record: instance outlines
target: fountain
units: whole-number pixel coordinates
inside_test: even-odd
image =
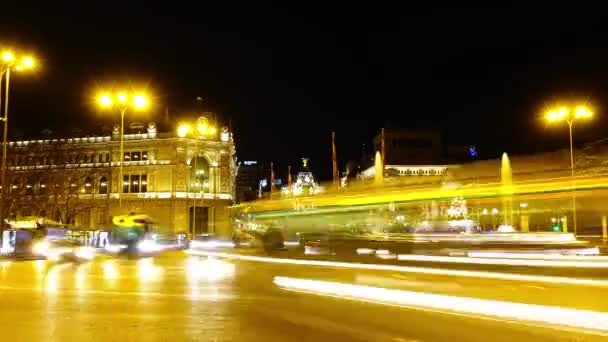
[[[375,155],[375,172],[374,183],[378,185],[383,183],[383,179],[384,173],[382,162],[382,157],[379,151],[377,151]]]
[[[503,153],[501,160],[501,189],[500,191],[503,197],[502,202],[502,208],[503,220],[502,224],[498,228],[498,232],[513,232],[514,230],[512,225],[513,223],[513,214],[512,185],[512,170],[510,161],[507,153]]]

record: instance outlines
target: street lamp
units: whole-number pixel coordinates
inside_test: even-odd
[[[139,110],[146,108],[148,104],[148,97],[143,93],[135,93],[119,92],[115,93],[103,92],[97,95],[97,102],[100,107],[105,108],[117,108],[121,115],[121,121],[119,163],[119,180],[118,184],[119,202],[119,207],[122,208],[122,190],[124,185],[123,174],[124,152],[124,117],[128,108],[132,107]]]
[[[213,126],[209,124],[208,120],[204,117],[199,117],[195,124],[187,123],[182,123],[178,125],[177,132],[178,137],[183,138],[194,139],[195,145],[194,169],[194,180],[191,179],[189,183],[189,193],[191,193],[193,185],[197,189],[201,199],[201,206],[202,208],[204,197],[204,189],[209,186],[209,182],[203,182],[199,177],[197,162],[197,158],[199,154],[198,149],[198,141],[212,138],[217,134],[217,129]],[[196,232],[196,195],[193,199],[194,204],[192,212],[192,236],[194,236]]]
[[[5,209],[4,205],[6,197],[6,168],[7,154],[8,116],[9,92],[10,79],[10,75],[12,68],[16,71],[23,71],[33,69],[36,65],[34,58],[28,55],[20,56],[16,55],[11,51],[3,51],[0,60],[0,83],[1,85],[2,76],[6,75],[5,91],[4,114],[0,120],[0,121],[4,121],[2,151],[1,174],[0,178],[2,198],[0,202],[0,224],[3,225],[5,217]]]
[[[583,105],[580,105],[574,108],[570,108],[564,106],[550,110],[546,114],[546,120],[549,122],[557,122],[564,121],[568,124],[569,130],[570,155],[571,173],[572,181],[574,181],[574,169],[573,146],[573,137],[572,128],[575,121],[589,119],[593,116],[592,111],[587,107]],[[574,234],[576,235],[577,231],[576,203],[575,196],[575,190],[573,186],[572,193],[572,199],[573,221]]]

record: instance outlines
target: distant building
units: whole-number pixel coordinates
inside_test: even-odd
[[[441,132],[437,130],[417,130],[390,128],[384,131],[385,147],[385,177],[408,176],[444,176],[448,174],[448,169],[458,164],[469,162],[477,158],[477,151],[474,145],[463,145],[445,144]],[[358,179],[372,179],[375,175],[376,171],[371,160],[363,170],[358,173]],[[374,151],[382,151],[382,137],[380,132],[373,139]]]
[[[237,164],[236,189],[236,203],[254,200],[258,197],[259,188],[261,180],[269,177],[269,170],[264,168],[261,162],[255,161],[248,160],[244,161],[239,161]]]
[[[440,131],[430,130],[417,130],[395,129],[385,129],[384,137],[385,139],[385,165],[430,165],[442,162],[443,152],[442,137]],[[374,147],[374,151],[381,151],[381,134],[377,134],[373,141]]]
[[[124,153],[120,156],[120,126],[115,126],[111,135],[104,136],[72,137],[60,139],[39,139],[10,142],[8,146],[8,165],[7,183],[9,190],[5,202],[8,220],[26,216],[42,217],[86,229],[106,229],[111,227],[111,217],[132,212],[149,214],[158,221],[158,231],[169,233],[186,231],[198,234],[210,232],[228,236],[230,231],[228,206],[234,202],[236,167],[234,158],[235,150],[232,133],[225,127],[208,137],[182,137],[173,132],[159,134],[153,122],[141,133],[132,133],[126,125],[124,139]],[[122,180],[119,176],[121,162],[123,166]]]
[[[385,130],[385,165],[430,165],[441,164],[464,163],[469,162],[478,158],[477,149],[476,145],[452,144],[446,142],[439,130],[417,130],[390,128]],[[381,134],[379,133],[374,137],[373,142],[374,150],[372,154],[376,151],[381,151]]]
[[[408,176],[443,176],[447,175],[449,165],[385,165],[385,177]],[[374,165],[362,171],[359,175],[359,179],[374,179],[376,172]]]

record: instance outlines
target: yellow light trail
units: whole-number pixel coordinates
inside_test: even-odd
[[[496,199],[506,196],[536,196],[550,194],[561,194],[570,193],[573,189],[579,192],[591,190],[608,190],[608,176],[578,176],[574,181],[569,177],[539,179],[515,183],[509,186],[508,193],[505,193],[504,187],[499,183],[477,184],[467,184],[452,188],[429,185],[420,186],[402,185],[382,187],[370,187],[360,190],[355,190],[339,193],[329,193],[313,196],[294,198],[263,200],[254,202],[242,207],[244,211],[256,217],[262,218],[279,216],[306,215],[335,212],[346,212],[356,209],[370,209],[392,203],[425,203],[431,201],[449,201],[455,198],[469,199]],[[303,202],[307,203],[307,208],[303,210],[297,209]]]
[[[608,333],[608,313],[576,309],[501,301],[425,293],[376,287],[326,281],[285,277],[274,277],[274,283],[284,289],[334,297],[421,309],[451,313],[473,315],[474,319],[486,317],[520,321],[584,329],[583,332],[604,334]]]

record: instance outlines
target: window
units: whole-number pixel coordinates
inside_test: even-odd
[[[147,175],[145,174],[142,175],[138,174],[134,174],[130,175],[123,175],[123,193],[134,193],[147,192]]]
[[[107,223],[107,217],[109,216],[107,210],[98,210],[97,214],[98,212],[97,224],[103,225]]]
[[[98,156],[98,163],[103,163],[103,155],[101,152]]]
[[[130,192],[137,193],[139,193],[140,187],[140,176],[138,175],[131,175],[130,177],[131,185]]]
[[[25,191],[26,195],[33,195],[34,192],[32,183],[30,183],[31,179],[28,179],[28,182],[25,187],[26,189]]]
[[[107,194],[108,192],[108,188],[107,177],[104,176],[99,179],[99,193],[102,194]]]
[[[47,181],[43,179],[43,180],[40,181],[39,186],[39,193],[42,195],[46,195],[48,193],[47,182]]]
[[[141,183],[141,192],[147,192],[147,175],[143,174],[145,175],[141,175],[140,181]]]
[[[84,181],[84,193],[87,194],[92,194],[93,190],[93,182],[91,177],[86,177]]]
[[[108,163],[110,162],[110,154],[108,153],[106,153],[105,158],[105,162]]]
[[[88,163],[88,157],[86,154],[84,155],[83,156],[82,162],[84,163]]]
[[[122,192],[124,193],[128,193],[129,191],[129,175],[123,175],[123,179]]]
[[[135,161],[148,160],[148,158],[147,151],[133,151],[131,152],[124,152],[124,161]]]
[[[190,186],[191,192],[208,192],[209,190],[208,186],[209,182],[209,172],[210,166],[207,160],[203,157],[198,156],[193,159],[190,164],[192,168],[191,167],[190,182]]]

